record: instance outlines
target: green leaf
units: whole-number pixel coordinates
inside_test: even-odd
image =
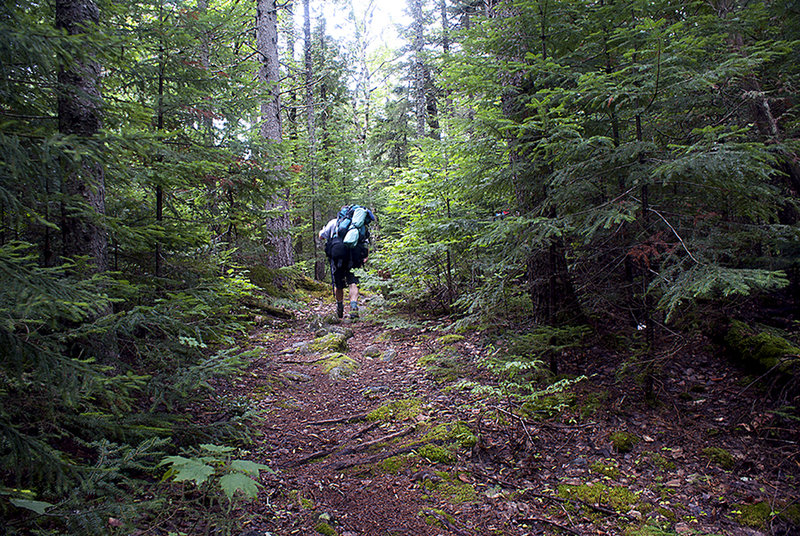
[[[247,460],[242,460],[238,459],[231,462],[230,467],[233,470],[256,477],[260,476],[258,471],[263,470],[273,474],[274,472],[269,466]]]
[[[225,453],[230,452],[235,450],[235,447],[222,446],[211,444],[201,444],[200,447],[205,450],[210,452],[219,453]]]
[[[10,501],[13,505],[19,508],[23,508],[34,512],[41,515],[45,514],[47,508],[54,506],[54,505],[48,502],[24,499],[12,498],[11,497]]]
[[[257,495],[257,489],[258,483],[251,478],[241,473],[232,473],[223,476],[220,480],[220,486],[230,501],[232,501],[233,495],[238,491],[242,492],[247,498],[254,499]]]
[[[171,463],[172,467],[165,477],[167,478],[171,476],[173,480],[177,482],[186,481],[192,481],[198,486],[202,485],[214,472],[214,468],[196,459],[177,456],[170,456],[165,458],[162,464]]]

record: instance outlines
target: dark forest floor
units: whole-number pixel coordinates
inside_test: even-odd
[[[488,377],[478,363],[487,350],[480,334],[453,337],[437,322],[381,322],[380,298],[366,299],[360,321],[323,326],[319,319],[333,311],[331,303],[317,300],[280,328],[264,328],[252,334],[250,343],[260,355],[240,379],[217,385],[218,393],[245,397],[265,416],[250,456],[277,471],[262,477],[264,492],[242,512],[248,535],[337,534],[341,536],[597,534],[647,536],[679,534],[718,535],[800,534],[800,472],[797,422],[792,429],[772,411],[770,399],[727,362],[712,354],[713,348],[704,339],[664,341],[674,346],[655,382],[656,402],[646,402],[634,374],[619,374],[626,352],[600,346],[562,358],[561,374],[589,376],[561,394],[542,398],[542,403],[523,414],[510,402],[456,387],[459,379]],[[308,345],[327,330],[346,334],[348,344],[336,361],[323,360],[326,350],[311,350]]]

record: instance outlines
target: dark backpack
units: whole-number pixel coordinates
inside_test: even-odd
[[[326,245],[326,253],[332,260],[337,268],[345,266],[351,268],[358,268],[362,266],[369,253],[367,242],[369,235],[368,224],[375,220],[374,214],[370,210],[357,205],[343,207],[337,216],[337,229]]]

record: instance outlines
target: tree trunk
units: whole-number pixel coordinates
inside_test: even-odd
[[[303,32],[304,36],[305,98],[308,145],[308,173],[311,190],[311,223],[314,258],[314,278],[321,281],[325,279],[325,262],[319,254],[317,231],[318,230],[317,184],[316,169],[316,145],[315,116],[313,82],[313,67],[311,22],[309,0],[303,0],[304,20]]]
[[[277,4],[276,0],[257,0],[256,21],[256,44],[260,61],[259,80],[266,89],[266,96],[261,103],[261,134],[265,139],[277,143],[282,141],[279,92],[279,60],[278,49]],[[270,268],[284,267],[293,264],[293,254],[289,232],[290,224],[288,209],[289,203],[289,189],[282,189],[267,203],[266,210],[277,210],[279,216],[268,218],[265,223],[267,248],[269,253],[265,263]]]
[[[425,70],[422,56],[424,43],[423,24],[422,0],[409,0],[413,21],[413,70],[413,79],[414,101],[416,120],[416,134],[420,139],[425,135],[426,115]]]
[[[83,158],[76,169],[69,169],[64,177],[63,190],[70,202],[76,202],[89,210],[81,210],[74,206],[66,207],[62,222],[64,256],[87,255],[92,259],[94,270],[101,272],[107,270],[107,234],[100,221],[105,213],[105,189],[103,168],[98,162],[90,158]],[[100,131],[102,112],[101,108],[100,71],[99,63],[76,52],[71,63],[58,72],[59,92],[57,102],[59,131],[64,134],[82,137],[92,137]],[[100,13],[94,0],[56,0],[56,27],[67,31],[70,36],[85,32],[85,26],[99,23]]]

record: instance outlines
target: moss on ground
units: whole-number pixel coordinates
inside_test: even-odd
[[[737,513],[737,521],[741,524],[751,528],[758,529],[765,528],[768,520],[772,513],[772,509],[767,502],[760,502],[752,504],[740,504],[735,507],[734,512]]]
[[[732,320],[724,339],[725,343],[736,358],[748,365],[755,366],[762,370],[777,368],[780,372],[792,375],[792,371],[800,361],[800,348],[785,338],[767,331],[757,332],[741,321]]]
[[[443,383],[452,382],[464,375],[465,371],[464,365],[461,361],[461,357],[454,349],[445,349],[441,352],[427,355],[419,359],[419,363],[424,366],[431,377],[438,382]]]
[[[315,531],[320,534],[324,536],[338,536],[337,531],[330,526],[327,522],[319,522],[315,527]]]
[[[439,509],[430,509],[426,511],[421,511],[419,515],[424,517],[425,523],[430,526],[433,526],[444,529],[449,528],[441,521],[441,517],[453,526],[456,520],[453,516]]]
[[[599,504],[607,506],[619,512],[628,512],[638,501],[638,494],[632,491],[628,487],[622,486],[609,486],[600,483],[571,485],[558,485],[558,493],[561,498],[577,500],[591,504]]]
[[[417,451],[418,455],[434,463],[439,463],[447,465],[455,463],[456,457],[452,450],[446,447],[431,444],[427,444],[420,447]]]
[[[448,345],[463,341],[466,338],[462,335],[456,334],[447,334],[436,339],[439,343],[444,345]]]
[[[703,455],[716,465],[726,470],[732,470],[735,465],[735,459],[727,450],[717,447],[708,447],[701,450]]]
[[[646,458],[656,467],[660,469],[665,471],[675,469],[675,463],[669,460],[660,453],[651,451],[646,451],[642,453],[642,456]]]
[[[440,478],[436,481],[426,478],[423,482],[423,487],[432,492],[440,498],[452,504],[460,504],[478,501],[478,496],[477,492],[472,484],[461,480],[461,475],[467,473],[457,473],[455,474],[443,471],[435,471],[436,476]]]
[[[574,393],[564,392],[558,392],[551,394],[537,397],[535,400],[526,402],[522,405],[521,409],[524,416],[531,419],[542,420],[549,419],[558,416],[567,408],[574,406],[576,402],[576,397]]]
[[[359,367],[359,363],[345,354],[338,352],[334,352],[326,354],[320,364],[324,372],[332,377],[332,379],[340,379],[350,375]]]
[[[308,346],[309,350],[316,352],[344,352],[348,349],[346,335],[342,333],[332,332],[315,339]]]
[[[420,400],[415,398],[403,399],[390,402],[374,410],[367,415],[367,419],[371,421],[390,422],[398,422],[410,419],[416,417],[421,411],[422,404]]]
[[[610,435],[610,439],[613,447],[617,452],[624,453],[630,452],[641,440],[638,436],[624,431],[615,432]]]
[[[469,427],[466,422],[458,421],[457,422],[440,424],[434,427],[425,434],[422,440],[438,440],[447,443],[452,443],[461,448],[471,448],[477,443],[477,438]]]
[[[606,460],[605,462],[601,461],[594,461],[589,467],[592,472],[614,479],[620,478],[620,471],[618,465],[614,460]]]
[[[417,456],[405,454],[407,455],[404,455],[393,456],[385,459],[378,463],[377,466],[378,471],[385,474],[398,474],[407,467],[412,464],[413,460]]]

